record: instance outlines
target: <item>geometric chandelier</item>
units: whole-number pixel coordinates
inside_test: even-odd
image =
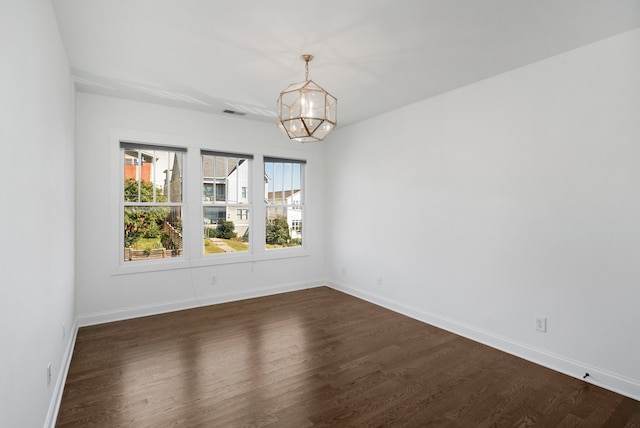
[[[289,138],[303,143],[321,141],[337,126],[337,99],[308,78],[309,62],[313,59],[313,55],[301,55],[301,59],[305,61],[306,74],[304,82],[291,84],[281,92],[277,102],[278,126]]]

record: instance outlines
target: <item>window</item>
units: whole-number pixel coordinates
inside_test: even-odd
[[[183,195],[184,149],[128,143],[121,143],[120,148],[124,174],[122,183],[123,193],[122,200],[124,261],[130,262],[143,260],[182,257],[182,227]]]
[[[302,232],[302,220],[293,219],[292,221],[291,219],[291,229],[292,233],[294,232],[298,234],[301,234]]]
[[[251,155],[245,155],[206,151],[201,151],[202,167],[203,221],[204,233],[203,253],[208,254],[217,254],[239,252],[245,252],[249,250],[249,211],[250,205],[248,194]]]
[[[248,220],[248,209],[237,209],[236,211],[237,219],[240,220]]]
[[[304,257],[308,254],[302,249],[310,243],[307,228],[309,224],[307,177],[309,171],[307,161],[275,156],[254,160],[254,154],[234,152],[236,145],[223,145],[221,150],[206,149],[199,140],[139,132],[117,130],[110,133],[110,163],[116,165],[110,180],[110,196],[119,202],[109,208],[109,247],[113,249],[114,275],[241,263],[266,260]]]
[[[266,218],[266,249],[293,247],[298,247],[302,246],[303,232],[302,226],[304,211],[304,171],[305,161],[275,158],[264,158]]]

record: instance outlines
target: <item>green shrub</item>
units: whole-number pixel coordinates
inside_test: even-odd
[[[231,221],[222,221],[218,226],[217,231],[218,229],[218,237],[225,239],[230,239],[235,238],[237,234],[235,231],[235,226],[233,222]]]
[[[216,228],[208,227],[209,228],[205,228],[205,236],[208,238],[217,238],[219,237],[219,233],[217,229]]]
[[[290,242],[291,238],[290,239],[289,227],[285,216],[277,216],[276,218],[269,220],[269,221],[266,227],[266,243],[273,245],[284,245]]]
[[[153,221],[149,223],[145,233],[144,237],[149,238],[156,238],[160,236],[161,236],[162,232],[161,226],[156,222],[158,221]]]

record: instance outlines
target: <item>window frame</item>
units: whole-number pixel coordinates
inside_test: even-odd
[[[294,200],[294,186],[292,185],[290,197],[291,197],[291,203],[268,204],[268,189],[263,201],[265,211],[263,228],[266,234],[268,211],[269,207],[280,208],[288,211],[291,210],[300,212],[300,219],[292,219],[290,224],[288,218],[287,223],[290,233],[294,230],[300,229],[300,234],[301,244],[289,247],[267,248],[266,235],[262,246],[267,254],[284,252],[285,253],[300,251],[306,251],[307,245],[307,235],[303,226],[306,222],[307,211],[306,207],[307,191],[307,160],[303,159],[286,157],[263,156],[263,176],[267,177],[266,163],[282,163],[284,172],[284,164],[300,165],[299,201]],[[282,199],[285,199],[285,193],[287,189],[283,189]],[[293,220],[299,221],[297,225],[294,229]],[[283,188],[284,186],[284,176],[283,178]]]
[[[137,265],[151,265],[170,264],[183,261],[188,257],[188,252],[183,239],[182,248],[182,253],[180,257],[157,258],[145,260],[125,260],[124,214],[126,207],[179,207],[181,214],[181,221],[184,220],[186,208],[184,197],[187,192],[185,183],[184,183],[187,160],[187,149],[184,147],[156,144],[140,143],[131,141],[121,140],[117,146],[119,169],[119,178],[118,182],[119,192],[118,203],[119,235],[118,233],[119,260],[118,264],[121,266],[131,267]],[[125,154],[127,150],[146,151],[156,151],[167,152],[169,157],[177,153],[181,153],[181,201],[152,202],[126,201],[125,188],[125,165],[132,165],[138,167],[138,162],[132,162],[127,164]],[[154,182],[153,192],[155,200],[157,187]],[[153,159],[154,171],[156,161]],[[167,197],[171,199],[171,192]]]
[[[265,209],[262,190],[264,183],[264,157],[275,157],[290,160],[303,160],[306,164],[304,175],[305,185],[305,216],[303,221],[308,225],[311,217],[315,217],[310,205],[311,184],[307,178],[312,170],[314,154],[297,148],[279,148],[268,155],[257,144],[232,141],[206,139],[170,134],[119,128],[109,128],[107,139],[109,143],[108,157],[110,166],[108,178],[109,198],[109,219],[105,240],[109,249],[108,253],[109,263],[108,273],[113,276],[239,264],[247,264],[252,267],[255,262],[274,260],[283,260],[311,256],[313,234],[307,232],[302,246],[283,249],[279,251],[267,251],[265,247]],[[157,260],[139,261],[132,263],[124,261],[124,219],[122,214],[124,163],[121,158],[121,143],[153,146],[160,150],[169,149],[180,149],[185,151],[183,182],[184,189],[183,210],[183,256]],[[250,248],[248,252],[229,253],[221,257],[205,257],[202,250],[203,242],[202,187],[201,174],[201,150],[234,154],[253,154],[249,194],[250,210]],[[100,201],[100,195],[96,194],[94,200],[97,205]]]
[[[246,222],[247,231],[251,231],[253,225],[252,217],[247,213],[252,212],[253,205],[252,200],[253,192],[251,191],[252,185],[254,158],[252,154],[211,150],[207,149],[199,149],[200,165],[201,196],[200,201],[201,229],[201,242],[206,238],[204,230],[205,218],[204,212],[206,207],[217,208],[224,208],[226,216],[223,220],[230,221],[236,224],[237,220],[234,209],[242,209],[247,211]],[[236,186],[237,199],[245,199],[247,203],[229,202],[227,184],[225,181],[225,191],[223,199],[218,199],[216,187],[223,183],[216,183],[216,164],[215,157],[232,158],[238,159],[235,170],[239,172],[242,164],[246,161],[246,174],[247,174],[245,186],[241,186],[241,182],[238,178]],[[205,201],[203,190],[204,190],[205,180],[209,177],[205,177],[204,164],[204,156],[214,156],[213,169],[214,176],[209,178],[213,179],[213,199],[210,201]],[[203,246],[201,251],[204,259],[209,259],[241,257],[247,254],[252,254],[254,243],[252,236],[249,232],[248,251],[240,251],[233,253],[227,253],[205,254]],[[225,162],[225,173],[227,176],[234,171],[229,171],[228,166],[228,162]]]

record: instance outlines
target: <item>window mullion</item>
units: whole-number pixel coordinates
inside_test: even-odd
[[[156,173],[157,175],[156,161],[157,155],[156,157],[156,152],[155,149],[152,153],[152,174],[151,179],[152,183],[153,195],[152,197],[154,202],[157,202],[156,179],[157,179]]]
[[[137,151],[138,155],[137,164],[135,169],[136,173],[136,178],[138,194],[137,195],[137,201],[140,202],[142,198],[141,199],[142,184],[141,186],[142,168],[142,155],[141,151]]]

